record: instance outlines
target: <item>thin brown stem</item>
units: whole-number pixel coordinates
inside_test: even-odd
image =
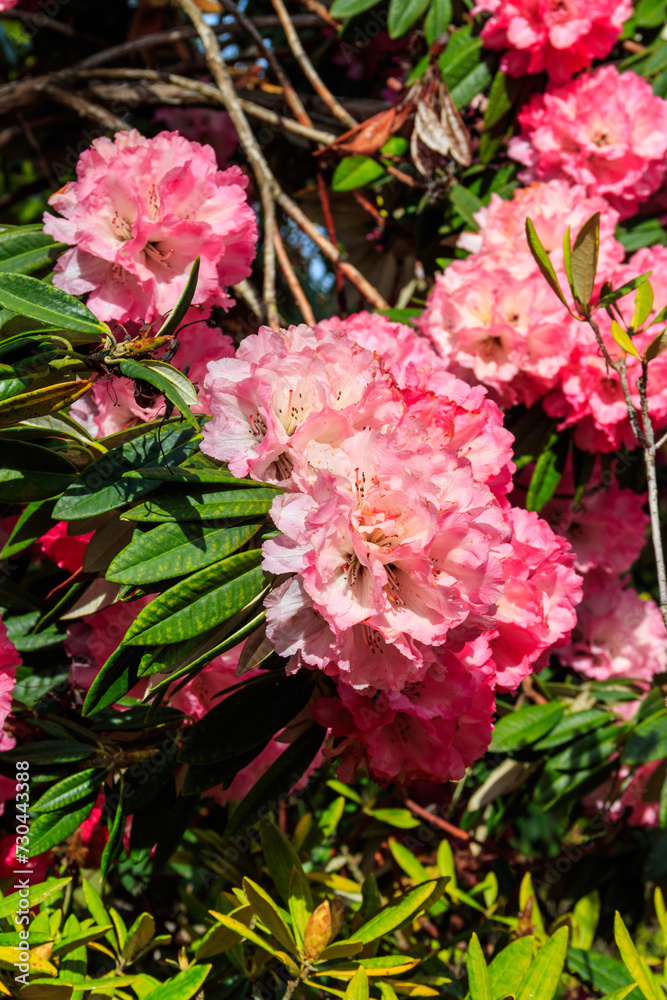
[[[230,12],[253,40],[273,71],[283,91],[290,108],[296,119],[300,124],[308,126],[313,125],[300,98],[276,56],[274,51],[266,45],[262,36],[254,24],[238,7],[232,0],[221,0],[222,5]]]
[[[220,92],[225,106],[235,127],[241,143],[257,181],[261,193],[263,189],[273,195],[274,199],[332,263],[341,260],[340,250],[323,236],[298,206],[280,187],[265,158],[250,127],[221,54],[214,32],[204,20],[194,0],[178,0],[179,4],[197,29],[211,74]],[[388,309],[388,304],[380,294],[351,263],[342,260],[341,265],[343,272],[370,304],[379,309]]]
[[[261,188],[262,201],[264,213],[264,263],[263,286],[263,299],[266,310],[267,320],[272,329],[278,330],[280,326],[276,302],[276,259],[275,238],[277,233],[274,197],[267,185]]]
[[[300,311],[305,323],[310,326],[315,326],[316,320],[309,302],[300,284],[290,261],[280,234],[277,227],[274,233],[274,245],[279,264],[292,294]]]
[[[301,4],[307,9],[315,14],[323,21],[331,27],[338,31],[340,27],[340,23],[333,18],[326,7],[317,0],[300,0]]]
[[[44,93],[55,102],[69,107],[76,111],[79,116],[96,121],[104,128],[112,132],[125,131],[129,128],[127,123],[100,105],[88,101],[80,96],[53,84],[44,82],[37,89]]]
[[[432,813],[409,798],[405,798],[405,806],[414,814],[438,827],[453,836],[466,842],[470,841],[470,835],[466,832],[438,816]]]
[[[318,167],[316,174],[318,193],[328,235],[332,243],[337,246],[338,244],[334,220],[332,215],[328,190],[324,177],[320,168]],[[340,261],[334,264],[335,273],[336,287],[340,310],[345,315],[347,311],[346,306],[344,277],[340,267]]]
[[[313,88],[326,104],[334,115],[349,128],[354,128],[358,123],[338,101],[325,85],[309,58],[302,45],[301,41],[288,12],[282,0],[270,0],[279,18],[287,39],[290,49]]]
[[[653,543],[656,566],[660,608],[664,623],[667,627],[667,572],[665,564],[662,536],[662,527],[660,522],[659,501],[655,460],[656,448],[653,428],[648,405],[647,383],[648,375],[648,363],[642,360],[642,373],[638,381],[638,388],[641,404],[642,423],[644,442],[644,453],[647,477],[647,486]]]

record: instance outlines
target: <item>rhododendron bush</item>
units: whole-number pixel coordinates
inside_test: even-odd
[[[667,477],[667,3],[398,0],[231,3],[216,0],[50,5],[0,1],[0,53],[10,82],[1,88],[0,155],[0,996],[241,999],[245,996],[393,1000],[398,996],[501,998],[664,995],[667,909],[660,885],[667,876],[667,575],[664,538]]]

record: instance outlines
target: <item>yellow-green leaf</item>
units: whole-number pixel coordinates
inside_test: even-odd
[[[535,891],[530,873],[526,872],[522,879],[520,886],[519,903],[519,908],[521,912],[525,911],[528,906],[532,897],[532,907],[530,915],[530,920],[538,936],[545,937],[545,929]]]
[[[369,943],[387,934],[396,929],[425,909],[428,905],[432,905],[443,893],[448,880],[442,878],[422,883],[388,904],[355,932],[355,939],[365,943]]]
[[[86,393],[91,387],[93,382],[89,380],[76,380],[40,388],[13,396],[0,403],[0,423],[7,424],[17,423],[29,417],[44,416],[58,411],[74,402]]]
[[[597,267],[599,246],[599,225],[600,215],[598,211],[584,223],[575,240],[571,253],[571,264],[573,287],[574,293],[583,306],[589,307],[593,291]]]
[[[261,887],[248,878],[243,878],[243,888],[249,903],[259,918],[268,930],[282,946],[295,955],[298,954],[296,944],[291,932],[282,917],[275,903]]]
[[[486,961],[477,935],[473,931],[468,951],[467,968],[471,1000],[492,1000],[491,985]]]
[[[632,941],[619,912],[615,911],[614,932],[617,946],[622,959],[631,976],[644,994],[646,1000],[664,1000],[662,993],[658,988],[652,975],[643,959],[641,959]]]
[[[273,948],[271,944],[255,932],[233,917],[211,910],[210,912],[222,925],[235,932],[239,937],[247,940],[266,951],[284,963],[291,975],[299,975],[299,969],[288,955],[277,949]]]
[[[635,307],[631,323],[633,330],[639,329],[647,319],[653,307],[654,296],[652,287],[649,280],[644,281],[637,289],[635,297]]]
[[[529,969],[517,993],[516,1000],[552,1000],[556,992],[565,961],[569,932],[567,927],[560,927],[539,952]]]
[[[564,305],[569,309],[567,302],[562,292],[554,269],[549,257],[538,236],[531,219],[526,219],[526,235],[530,251],[546,281]]]
[[[636,989],[637,985],[635,982],[629,984],[614,991],[610,994],[605,995],[601,1000],[624,1000],[632,991]]]
[[[611,334],[616,343],[625,351],[639,358],[640,356],[629,335],[618,323],[615,319],[611,321]]]
[[[363,943],[358,941],[339,941],[327,946],[318,957],[318,962],[322,962],[337,959],[352,957],[360,953],[364,947]]]
[[[364,969],[360,966],[351,979],[345,993],[345,1000],[369,1000],[369,986],[368,977]]]

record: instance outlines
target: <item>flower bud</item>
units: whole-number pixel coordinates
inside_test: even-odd
[[[329,901],[325,901],[317,907],[308,920],[304,935],[305,958],[310,959],[316,959],[329,942],[332,935],[332,919]]]
[[[344,913],[344,906],[340,897],[336,897],[330,902],[331,922],[331,928],[330,941],[333,941],[337,936],[340,931],[342,925]]]

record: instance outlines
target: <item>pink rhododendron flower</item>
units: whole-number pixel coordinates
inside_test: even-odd
[[[620,488],[616,479],[609,477],[607,489],[601,485],[599,472],[592,476],[580,501],[574,507],[574,483],[569,463],[555,496],[541,511],[541,515],[557,533],[565,536],[573,548],[576,558],[575,567],[579,573],[585,574],[597,568],[615,576],[629,570],[640,554],[645,544],[649,518],[644,509],[647,495]]]
[[[83,868],[93,869],[98,868],[101,862],[101,858],[109,836],[108,824],[101,821],[104,810],[104,795],[100,793],[90,814],[80,825],[76,831],[67,840],[67,858],[69,864],[75,864]]]
[[[212,148],[191,142],[175,133],[164,132],[150,140],[133,131],[117,133],[115,139],[99,138],[79,158],[76,180],[51,197],[50,204],[63,218],[46,213],[43,228],[57,240],[74,246],[59,259],[54,272],[54,284],[77,296],[88,293],[88,305],[100,319],[116,322],[154,321],[174,307],[182,292],[195,257],[201,256],[199,279],[193,303],[228,306],[232,301],[224,289],[249,275],[257,238],[256,220],[246,196],[247,179],[236,166],[220,172]]]
[[[568,640],[581,590],[569,545],[534,514],[510,508],[505,496],[511,480],[511,436],[502,426],[502,415],[481,386],[472,387],[446,372],[409,327],[392,331],[363,313],[346,326],[293,327],[275,334],[266,327],[244,341],[235,358],[210,364],[207,382],[214,417],[205,431],[204,450],[229,464],[233,473],[280,483],[285,489],[272,504],[271,516],[280,534],[263,543],[264,569],[285,579],[266,599],[267,635],[290,670],[319,670],[331,677],[341,696],[329,705],[352,713],[332,729],[348,737],[347,762],[366,760],[381,781],[427,773],[442,780],[457,774],[488,744],[494,689],[513,690],[545,649]],[[452,694],[451,713],[435,718],[426,707],[435,681],[442,678],[443,663],[460,688],[462,701]],[[419,732],[423,746],[393,751],[385,743],[409,726]],[[470,709],[471,692],[477,688],[484,726]],[[382,706],[375,721],[365,723],[363,713],[370,704]],[[471,731],[480,730],[478,744],[463,732],[471,719]],[[440,745],[441,763],[426,765]],[[357,335],[374,353],[348,338]],[[406,758],[412,752],[422,758],[419,764]]]
[[[73,573],[81,571],[84,555],[88,544],[94,532],[72,536],[67,533],[68,522],[61,521],[39,538],[35,545],[36,549],[47,557],[59,567]]]
[[[621,678],[639,681],[650,681],[655,675],[667,670],[667,634],[659,609],[652,599],[642,599],[632,587],[624,589],[621,581],[613,579],[599,569],[587,575],[584,586],[584,598],[578,610],[577,624],[573,632],[571,645],[559,651],[559,660],[594,680]]]
[[[11,710],[12,694],[16,681],[16,667],[22,665],[23,660],[8,636],[6,627],[0,618],[0,750],[9,749],[13,744],[12,740],[2,729]]]
[[[633,773],[629,767],[622,765],[619,769],[617,778],[611,779],[584,798],[583,802],[586,813],[602,813],[607,822],[616,822],[623,818],[629,826],[657,827],[659,820],[660,792],[664,777],[659,771],[662,761],[656,760],[639,766]]]
[[[495,705],[491,684],[465,668],[454,655],[442,652],[422,683],[410,685],[400,692],[384,691],[374,698],[366,697],[344,683],[339,683],[337,696],[319,699],[314,706],[315,717],[324,725],[329,726],[335,736],[343,738],[333,752],[343,755],[340,773],[343,780],[351,780],[357,766],[365,763],[374,779],[385,784],[393,780],[400,784],[418,778],[434,781],[458,780],[463,776],[467,767],[484,753],[490,742]]]
[[[157,110],[152,120],[162,123],[168,131],[178,133],[191,141],[212,147],[215,153],[218,165],[222,169],[226,167],[230,158],[234,155],[238,145],[238,136],[227,112],[212,108],[178,107],[166,106]]]
[[[478,0],[472,13],[489,12],[491,16],[484,26],[481,36],[488,48],[505,51],[500,64],[502,71],[514,77],[546,71],[550,78],[560,82],[568,79],[575,73],[608,54],[619,37],[624,23],[632,14],[631,0],[567,0],[563,3],[557,3],[552,0]]]
[[[523,134],[510,140],[509,155],[527,166],[519,178],[525,182],[563,178],[584,186],[591,195],[601,195],[615,207],[623,218],[634,214],[640,204],[661,187],[665,172],[665,156],[667,152],[667,102],[654,94],[649,82],[631,71],[620,74],[614,65],[605,65],[562,86],[548,88],[545,94],[536,94],[518,115]]]
[[[0,838],[0,879],[15,878],[15,872],[17,868],[16,854],[17,842],[17,835],[14,833]],[[45,880],[50,869],[56,863],[53,855],[50,850],[30,858],[30,865],[35,885]]]
[[[510,199],[504,199],[493,193],[488,205],[480,208],[473,216],[479,227],[479,232],[464,232],[459,238],[457,245],[474,253],[494,254],[496,262],[518,279],[540,272],[530,250],[526,236],[526,220],[530,217],[539,238],[563,284],[567,288],[563,259],[563,236],[569,225],[574,236],[586,221],[596,212],[600,212],[600,240],[597,275],[599,284],[623,262],[625,255],[624,246],[614,237],[619,215],[606,200],[595,193],[588,196],[584,186],[563,179],[544,182],[537,181],[524,188],[517,188]]]
[[[574,556],[567,542],[559,536],[535,513],[511,507],[507,512],[507,518],[512,527],[512,556],[503,562],[504,586],[496,611],[494,628],[466,646],[463,655],[465,662],[478,665],[495,679],[495,686],[502,691],[513,691],[531,671],[536,660],[548,649],[560,646],[567,642],[577,621],[576,607],[582,597],[582,579],[573,569]]]
[[[151,595],[129,603],[117,602],[75,621],[68,627],[65,647],[72,660],[69,682],[87,690],[106,661],[119,646],[127,630],[143,608],[153,599]]]
[[[451,372],[470,383],[480,382],[491,390],[493,396],[503,407],[523,403],[530,406],[556,384],[559,371],[567,362],[578,336],[577,324],[571,318],[538,271],[518,279],[494,255],[481,253],[462,261],[455,261],[439,274],[420,321],[420,330],[431,338]]]
[[[0,0],[0,12],[12,9],[18,4],[18,0]]]

